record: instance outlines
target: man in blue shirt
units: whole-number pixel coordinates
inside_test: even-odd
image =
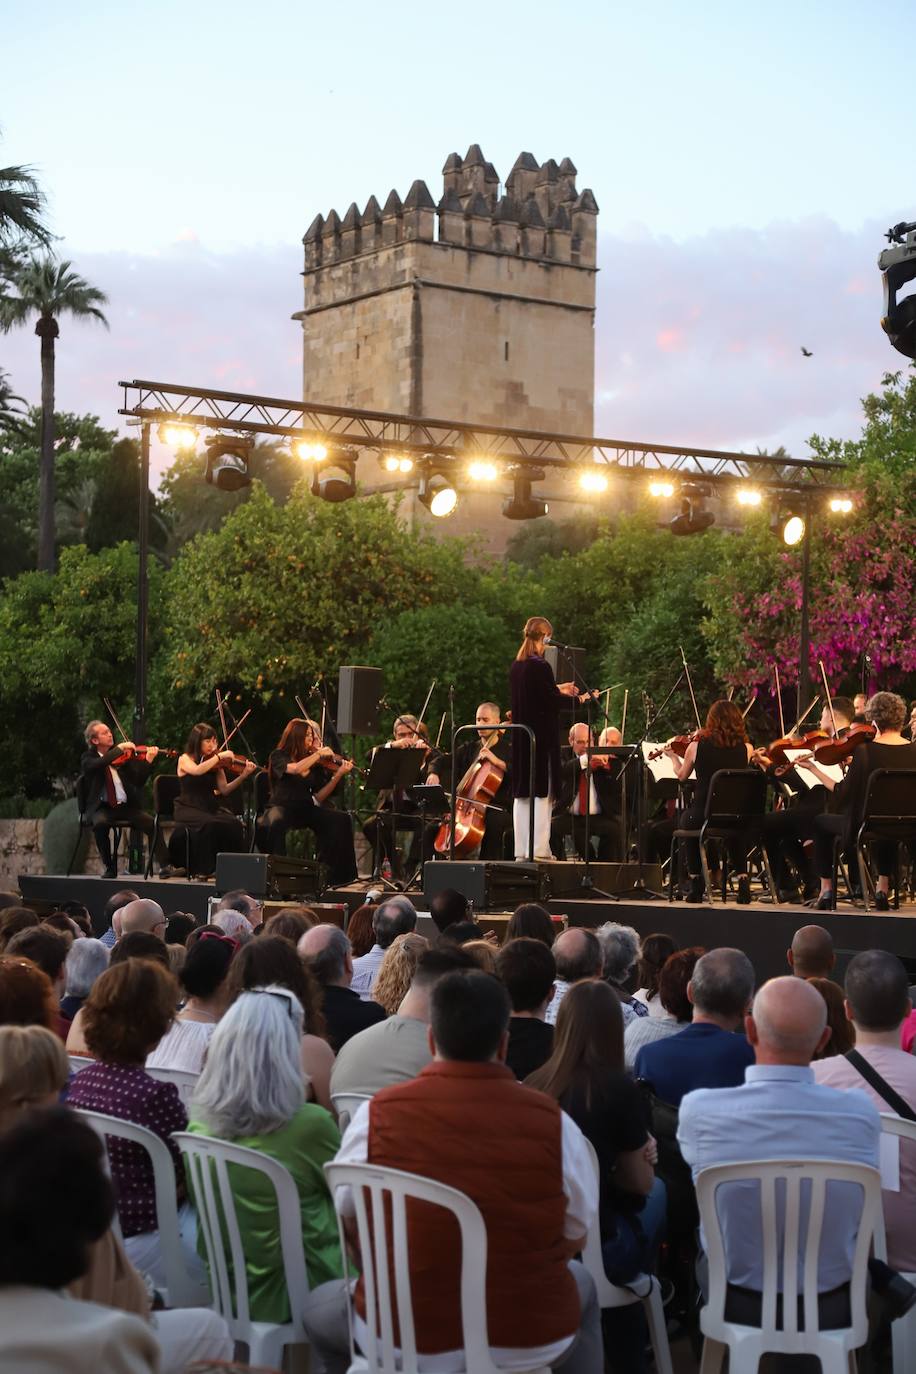
[[[678,1107],[684,1094],[699,1088],[733,1087],[743,1082],[745,1069],[754,1062],[754,1052],[744,1036],[736,1033],[749,1009],[754,989],[754,970],[747,956],[740,950],[724,947],[710,951],[699,959],[687,988],[687,996],[693,1006],[692,1023],[677,1034],[644,1046],[635,1059],[635,1077],[647,1080],[660,1100]]]

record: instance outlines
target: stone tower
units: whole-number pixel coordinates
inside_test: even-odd
[[[413,415],[585,435],[593,433],[597,205],[591,190],[576,190],[576,168],[569,158],[539,164],[529,152],[519,155],[503,188],[496,170],[473,143],[464,159],[450,153],[443,168],[443,194],[436,205],[424,181],[415,180],[403,201],[393,189],[382,207],[373,195],[361,213],[354,202],[341,219],[335,211],[315,218],[304,237],[304,309],[296,315],[303,327],[303,395],[317,402]],[[497,547],[512,533],[513,522],[498,519],[499,501],[492,495],[463,502],[465,515],[445,522],[450,530],[466,526],[480,531],[482,513],[490,546]],[[495,503],[497,522],[487,518]]]

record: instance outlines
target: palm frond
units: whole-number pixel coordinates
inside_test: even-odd
[[[46,208],[45,197],[31,168],[24,166],[0,167],[0,242],[8,243],[21,234],[42,244],[48,244],[51,236],[42,219]]]
[[[59,261],[51,255],[33,257],[12,275],[12,285],[18,294],[0,297],[0,329],[4,332],[24,323],[33,313],[46,318],[59,318],[65,314],[77,319],[93,318],[108,327],[108,322],[101,308],[109,300],[104,292],[92,286],[74,271],[70,261]]]

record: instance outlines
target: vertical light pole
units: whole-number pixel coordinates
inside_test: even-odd
[[[135,708],[133,730],[133,740],[138,743],[145,743],[146,727],[147,684],[148,620],[149,497],[150,443],[150,423],[144,420],[141,429],[138,546],[137,612],[135,658]]]

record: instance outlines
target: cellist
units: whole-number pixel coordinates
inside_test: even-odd
[[[485,813],[485,832],[479,848],[464,855],[468,859],[499,859],[503,857],[505,836],[512,823],[512,795],[510,761],[511,749],[510,732],[495,730],[501,719],[500,707],[492,701],[485,701],[478,706],[475,717],[478,739],[469,736],[455,749],[451,777],[455,787],[478,761],[488,762],[502,773],[502,781]]]

